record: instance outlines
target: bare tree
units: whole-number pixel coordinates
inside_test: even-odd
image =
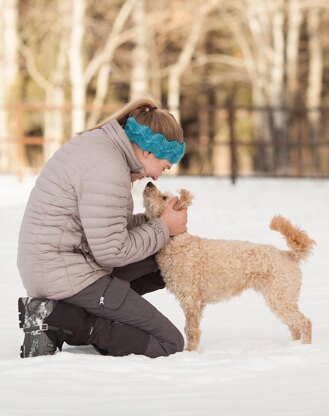
[[[233,33],[246,61],[246,69],[251,82],[253,95],[253,103],[257,106],[263,108],[272,108],[272,112],[264,111],[257,114],[257,122],[260,140],[264,144],[263,149],[262,168],[266,170],[273,170],[274,156],[272,146],[272,140],[276,141],[278,152],[276,165],[280,173],[286,173],[288,165],[287,142],[287,119],[285,107],[287,103],[287,95],[285,85],[286,65],[285,58],[287,46],[285,32],[285,25],[287,14],[298,12],[298,1],[292,0],[287,9],[285,0],[265,0],[258,2],[251,0],[234,0],[229,7],[225,7],[222,14],[227,26]],[[296,33],[300,19],[296,16],[290,18],[289,46],[290,50],[295,49],[290,61],[292,65],[289,80],[290,84],[295,73],[296,63]]]
[[[222,21],[233,35],[237,45],[242,53],[246,74],[251,84],[252,101],[255,106],[264,109],[269,105],[269,97],[268,86],[270,82],[269,70],[267,62],[270,54],[269,45],[271,41],[271,37],[268,31],[268,26],[270,23],[270,17],[265,8],[265,2],[252,3],[248,0],[235,0],[229,7],[221,3],[219,13]],[[266,170],[272,169],[273,154],[271,143],[270,114],[266,111],[256,112],[253,115],[254,123],[262,148],[262,155],[259,168]]]
[[[307,90],[307,97],[308,117],[310,128],[310,138],[312,146],[313,163],[317,171],[319,168],[319,160],[318,151],[316,145],[320,132],[321,113],[319,108],[321,104],[323,73],[323,61],[321,40],[320,17],[320,11],[317,9],[308,10],[307,19],[307,27],[309,38],[309,64]]]
[[[69,49],[69,61],[70,73],[71,93],[72,115],[71,130],[73,134],[84,129],[85,125],[85,113],[86,93],[86,89],[84,77],[84,70],[83,57],[84,45],[83,45],[85,29],[85,18],[86,4],[85,0],[71,0],[71,33]]]
[[[14,85],[17,80],[18,70],[18,36],[17,23],[18,13],[17,8],[18,4],[17,0],[0,0],[0,171],[6,171],[11,170],[14,162],[14,156],[17,150],[11,137],[9,126],[9,115],[6,106],[10,101],[12,92]]]
[[[127,53],[123,48],[118,49],[128,42],[134,42],[134,46],[131,53],[129,48],[127,59],[129,62],[129,72],[130,76],[123,80],[130,86],[130,98],[134,98],[151,92],[154,97],[159,99],[161,95],[160,87],[161,81],[167,74],[166,67],[160,72],[160,56],[159,45],[155,45],[155,33],[157,28],[161,27],[161,33],[165,34],[170,28],[168,24],[170,17],[170,13],[166,10],[159,9],[160,5],[158,3],[155,9],[141,0],[125,0],[121,5],[112,21],[111,30],[108,34],[104,45],[96,56],[89,62],[85,71],[85,84],[91,83],[93,77],[97,76],[96,85],[96,93],[93,102],[93,108],[87,123],[88,127],[95,125],[99,118],[101,106],[103,105],[108,93],[109,86],[114,72],[114,61],[121,63],[125,58]],[[129,17],[132,17],[133,25],[128,25]],[[150,62],[149,55],[152,52],[152,59]]]
[[[53,154],[61,146],[64,134],[64,116],[63,109],[65,102],[64,82],[66,74],[67,57],[66,53],[68,45],[67,39],[66,37],[62,37],[59,44],[55,63],[51,78],[52,82],[46,82],[45,87],[45,103],[48,108],[44,115],[44,135],[45,139],[44,150],[44,161],[46,162]]]
[[[210,0],[198,7],[198,4],[195,5],[194,16],[191,27],[183,47],[174,65],[170,69],[168,80],[168,106],[170,111],[174,115],[178,122],[180,122],[179,103],[180,105],[180,83],[182,75],[187,68],[192,58],[199,40],[204,30],[203,26],[208,13],[217,5],[217,0]]]
[[[60,17],[54,23],[51,31],[39,26],[40,32],[35,32],[33,37],[28,29],[24,34],[24,42],[20,46],[20,50],[25,59],[26,68],[30,76],[37,85],[43,90],[46,107],[46,111],[44,112],[43,125],[44,142],[43,151],[44,163],[48,160],[57,149],[61,146],[64,135],[64,118],[63,107],[65,103],[65,85],[67,61],[67,52],[69,40],[68,33],[69,27],[67,18],[69,14],[66,0],[61,0],[56,3],[57,10],[55,14]],[[49,57],[49,62],[40,58],[35,49],[35,45],[38,45],[41,50],[44,48],[51,49],[53,53]],[[40,18],[36,12],[31,10],[32,15],[37,22]]]
[[[146,19],[145,0],[139,0],[134,7],[132,15],[134,26],[136,31],[136,35],[134,40],[135,44],[132,54],[132,66],[130,88],[130,98],[133,99],[139,98],[140,96],[145,95],[149,92],[149,53],[146,30]]]
[[[287,87],[287,104],[290,106],[294,105],[294,101],[296,97],[296,93],[298,89],[298,53],[300,41],[300,35],[301,25],[303,17],[300,0],[289,0],[287,5],[288,9],[287,21],[287,35],[286,58],[286,65]]]
[[[97,73],[96,92],[93,102],[93,110],[91,113],[87,124],[89,128],[96,124],[100,115],[100,109],[103,104],[107,94],[109,86],[109,79],[112,68],[112,61],[116,50],[121,44],[134,37],[134,31],[129,30],[123,31],[123,29],[132,11],[138,0],[125,0],[114,19],[112,26],[112,30],[109,32],[104,46],[101,50],[87,65],[84,75],[85,84],[86,86]]]

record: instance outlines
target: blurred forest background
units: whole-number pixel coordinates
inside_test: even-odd
[[[173,113],[183,126],[187,143],[187,153],[176,172],[182,174],[237,176],[329,176],[329,0],[323,0],[75,0],[0,0],[0,172],[15,172],[38,171],[53,153],[76,132],[91,127],[131,99],[149,94]]]

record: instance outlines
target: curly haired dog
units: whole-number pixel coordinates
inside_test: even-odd
[[[186,318],[185,331],[188,343],[187,349],[191,351],[197,349],[200,339],[200,322],[205,304],[229,299],[234,296],[239,295],[246,289],[251,288],[262,293],[267,303],[272,310],[288,327],[294,340],[301,339],[302,343],[311,343],[312,335],[312,323],[300,311],[297,304],[301,286],[302,274],[298,263],[308,257],[315,243],[305,232],[294,226],[286,219],[279,215],[273,218],[270,225],[271,229],[279,232],[285,237],[290,250],[286,251],[280,250],[273,246],[241,241],[219,240],[202,238],[185,233],[172,237],[165,247],[157,253],[156,258],[167,287],[178,298]],[[153,183],[149,182],[143,192],[145,213],[148,218],[152,219],[160,216],[163,210],[174,196],[169,193],[161,193]],[[180,197],[173,208],[179,210],[191,205],[192,196],[188,191],[183,189],[180,193]]]

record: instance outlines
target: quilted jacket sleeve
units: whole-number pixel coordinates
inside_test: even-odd
[[[167,227],[160,219],[152,220],[131,229],[128,226],[127,212],[128,200],[131,188],[130,177],[118,160],[106,161],[89,169],[82,177],[77,187],[79,215],[88,243],[97,263],[104,268],[120,267],[143,259],[155,253],[162,248],[169,239],[169,235]]]
[[[147,222],[147,220],[144,214],[142,213],[138,213],[140,214],[135,214],[130,217],[128,223],[128,229],[133,228],[137,226],[139,226]]]

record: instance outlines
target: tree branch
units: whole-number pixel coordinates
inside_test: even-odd
[[[37,85],[41,87],[42,89],[46,90],[52,86],[52,84],[43,77],[37,68],[33,54],[29,48],[25,45],[21,44],[19,49],[23,56],[25,60],[27,70],[30,75]]]

